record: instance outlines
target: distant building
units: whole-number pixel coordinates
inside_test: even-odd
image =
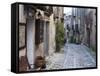
[[[70,38],[70,42],[74,43],[78,43],[87,45],[89,47],[94,49],[95,51],[96,47],[96,10],[95,9],[83,8],[72,8],[72,14],[67,16],[65,15],[64,19],[65,23],[64,21],[65,28],[67,31],[68,29],[68,31],[70,35],[69,40]],[[70,27],[70,31],[69,32],[68,27]],[[67,29],[66,28],[67,26]]]
[[[72,30],[71,29],[72,25],[71,20],[72,16],[70,15],[64,15],[64,25],[65,35],[65,39],[67,43],[70,42],[70,39],[72,35]]]
[[[53,7],[53,10],[55,23],[58,21],[59,22],[63,22],[64,18],[64,11],[63,7]]]

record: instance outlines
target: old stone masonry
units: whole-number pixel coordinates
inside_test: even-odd
[[[82,68],[91,67],[95,67],[96,65],[96,56],[94,52],[92,51],[87,47],[83,45],[72,44],[68,44],[66,43],[64,47],[64,52],[59,53],[55,53],[47,58],[46,63],[47,61],[46,65],[47,63],[46,68],[47,70],[56,69],[62,69],[77,68]]]

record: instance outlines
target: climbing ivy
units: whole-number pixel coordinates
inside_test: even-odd
[[[56,52],[59,52],[64,44],[64,24],[61,22],[57,22],[56,25]]]

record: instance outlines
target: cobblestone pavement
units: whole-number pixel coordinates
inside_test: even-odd
[[[47,63],[46,68],[47,70],[58,69],[63,69],[64,57],[64,53],[54,53],[54,54],[48,57],[46,63],[47,61],[46,65]]]
[[[96,62],[95,58],[96,60],[95,56],[96,57],[94,52],[92,51],[87,47],[83,45],[69,44],[65,44],[64,48],[64,52],[60,53],[54,53],[54,54],[50,56],[46,59],[47,63],[46,67],[48,68],[45,68],[49,70],[52,69],[61,69],[76,68],[80,68],[91,67],[95,67],[96,66]]]

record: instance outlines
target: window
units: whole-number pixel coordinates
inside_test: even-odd
[[[44,32],[44,21],[39,19],[35,21],[37,22],[36,23],[35,30],[36,30],[35,37],[36,41],[35,39],[35,44],[37,45],[41,43],[42,41],[43,43],[43,38],[44,34],[43,36]]]

